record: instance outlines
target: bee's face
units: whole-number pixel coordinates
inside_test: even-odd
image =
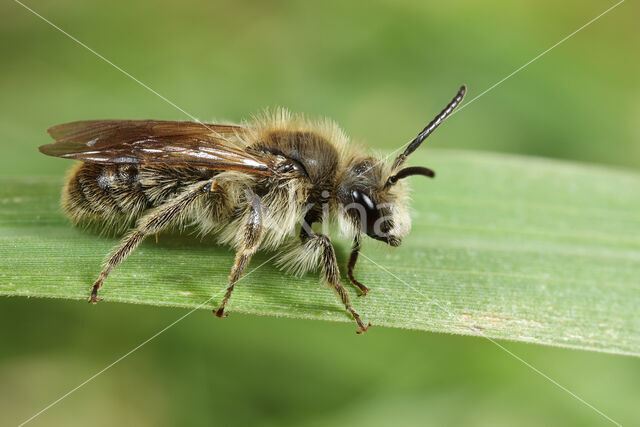
[[[352,229],[358,230],[377,240],[382,241],[392,246],[400,245],[402,238],[410,231],[410,220],[406,206],[406,200],[404,188],[402,184],[390,186],[386,185],[389,173],[388,168],[384,165],[371,158],[355,160],[348,166],[340,181],[338,192],[338,198],[340,206],[340,219],[342,223]]]
[[[422,143],[453,111],[461,102],[466,92],[464,84],[452,100],[406,147],[403,153],[398,156],[389,168],[371,158],[352,159],[340,179],[337,195],[340,212],[339,218],[343,231],[364,232],[372,238],[383,241],[392,246],[398,246],[410,228],[410,220],[406,206],[406,193],[400,180],[410,176],[419,175],[432,178],[436,175],[431,169],[419,166],[400,168],[410,154],[414,152]]]

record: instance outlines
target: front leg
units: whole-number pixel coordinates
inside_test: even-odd
[[[356,280],[353,272],[357,261],[360,249],[360,236],[356,235],[354,238],[352,250],[350,254],[349,259],[347,265],[347,275],[352,284],[356,286],[360,289],[361,293],[359,296],[364,296],[368,294],[369,289],[360,282]]]
[[[306,230],[304,226],[300,237],[303,241],[303,244],[313,251],[319,251],[321,258],[323,276],[329,285],[334,288],[344,305],[346,310],[352,315],[359,328],[356,333],[360,334],[366,331],[371,325],[370,323],[365,326],[357,312],[352,308],[349,296],[340,280],[340,274],[334,248],[331,243],[330,239],[327,235],[314,233],[309,226]]]
[[[224,310],[227,303],[230,298],[236,283],[241,277],[251,258],[258,248],[262,238],[263,226],[263,215],[261,198],[253,193],[249,198],[250,203],[249,214],[244,228],[242,241],[240,249],[237,251],[234,264],[229,279],[229,283],[224,297],[219,308],[215,312],[216,316],[221,318],[225,317]]]

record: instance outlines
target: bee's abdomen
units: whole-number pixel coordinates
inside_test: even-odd
[[[86,163],[81,163],[72,170],[62,196],[63,208],[74,223],[104,221],[114,223],[123,218],[135,219],[150,205],[140,183],[138,166],[132,165],[105,165]]]

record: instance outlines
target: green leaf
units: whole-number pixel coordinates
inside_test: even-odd
[[[355,275],[372,290],[368,296],[358,299],[356,289],[347,285],[357,311],[373,325],[482,336],[640,356],[640,323],[637,315],[640,302],[640,174],[543,159],[459,151],[422,150],[411,162],[435,168],[437,179],[412,178],[412,231],[399,248],[390,248],[378,242],[366,241]],[[105,238],[70,226],[57,204],[63,178],[0,180],[0,295],[86,299],[103,259],[119,239]],[[157,245],[151,237],[109,277],[101,293],[107,303],[116,301],[168,306],[215,308],[222,296],[234,255],[230,249],[188,235],[162,234]],[[334,293],[319,282],[317,273],[298,279],[281,272],[269,261],[273,253],[256,254],[244,279],[237,286],[228,308],[234,312],[352,322]],[[336,237],[334,241],[343,266],[350,243]]]

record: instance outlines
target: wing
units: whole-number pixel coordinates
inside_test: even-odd
[[[74,122],[58,125],[47,130],[56,142],[38,147],[46,155],[79,160],[91,163],[112,164],[117,163],[140,164],[161,164],[181,166],[196,166],[224,170],[237,170],[262,175],[271,175],[275,173],[275,157],[266,154],[248,153],[239,141],[239,136],[246,131],[242,126],[228,125],[205,124],[190,122],[143,120],[95,120]]]

